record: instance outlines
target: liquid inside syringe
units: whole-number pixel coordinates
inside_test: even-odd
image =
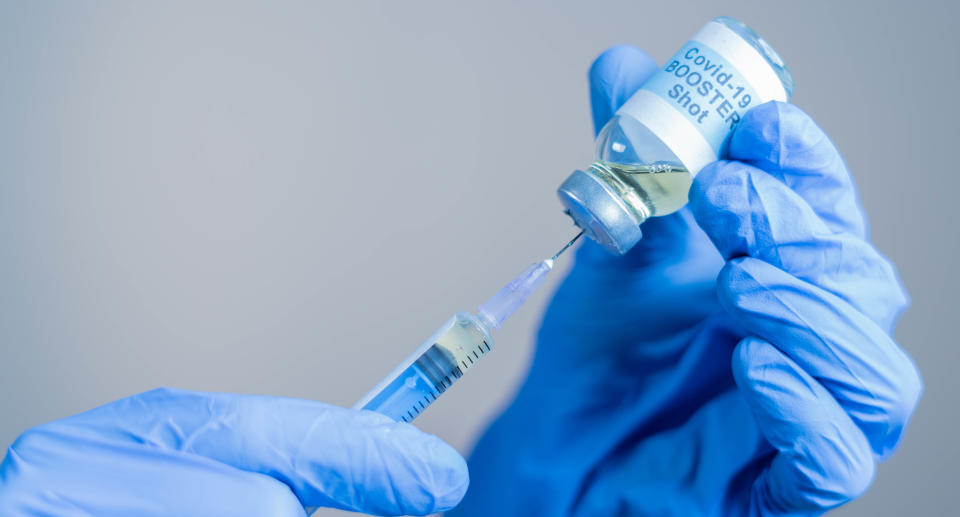
[[[447,322],[405,361],[379,384],[362,400],[355,407],[379,412],[399,421],[409,422],[415,418],[444,392],[472,366],[491,349],[493,341],[484,325],[474,316],[466,312],[459,312]]]
[[[506,286],[480,307],[476,315],[464,311],[456,314],[402,362],[353,407],[379,412],[399,421],[409,422],[414,419],[490,351],[494,343],[491,332],[499,327],[542,284],[558,256],[581,237],[582,231],[552,257],[531,265]]]

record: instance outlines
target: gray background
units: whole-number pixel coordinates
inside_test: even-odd
[[[585,71],[595,55],[611,44],[635,43],[664,61],[711,16],[738,16],[769,38],[797,77],[796,102],[814,116],[840,146],[857,179],[878,247],[895,260],[914,301],[896,332],[925,375],[926,391],[899,454],[881,467],[873,489],[838,515],[952,514],[958,473],[955,320],[958,242],[955,224],[958,60],[957,9],[949,2],[546,2],[538,3],[282,2],[257,4],[2,2],[0,16],[0,444],[10,443],[23,429],[157,386],[284,395],[349,405],[456,309],[473,307],[528,263],[553,251],[573,232],[554,198],[554,188],[572,168],[588,164],[592,151]],[[491,415],[509,399],[529,361],[533,335],[550,286],[500,332],[497,351],[417,422],[467,452]]]

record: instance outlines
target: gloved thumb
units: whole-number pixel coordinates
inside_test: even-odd
[[[40,434],[68,433],[73,440],[144,445],[161,450],[199,455],[245,471],[268,475],[288,485],[304,507],[330,507],[382,515],[423,515],[450,509],[461,500],[469,483],[466,463],[456,450],[436,437],[422,432],[409,424],[399,423],[373,412],[351,410],[312,401],[272,397],[160,389],[123,399],[94,410],[43,426]]]

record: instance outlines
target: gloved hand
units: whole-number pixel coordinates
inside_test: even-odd
[[[260,396],[205,393],[160,389],[123,399],[85,413],[27,430],[9,449],[0,469],[0,514],[5,517],[134,516],[304,516],[304,506],[324,506],[385,515],[409,514],[422,515],[451,508],[461,499],[469,481],[465,462],[453,448],[434,437],[375,413],[345,409],[316,402]]]
[[[728,158],[704,168],[695,179],[687,209],[643,223],[644,239],[626,257],[614,257],[590,241],[580,247],[575,265],[546,311],[530,373],[517,397],[481,439],[470,460],[473,485],[455,515],[815,515],[861,495],[871,483],[876,461],[892,454],[923,388],[914,364],[889,336],[895,320],[907,302],[892,265],[871,246],[851,178],[834,145],[808,116],[790,104],[768,103],[749,110],[731,138]],[[650,58],[635,48],[611,48],[594,63],[590,73],[594,120],[597,130],[657,67]]]

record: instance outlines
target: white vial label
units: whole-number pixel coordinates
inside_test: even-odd
[[[702,167],[724,155],[730,135],[749,109],[769,100],[786,100],[787,94],[776,73],[758,51],[735,32],[715,21],[709,23],[646,82],[618,112],[624,115],[631,116],[649,128],[679,159],[693,174],[697,174]]]
[[[738,70],[718,53],[698,41],[691,41],[686,44],[663,68],[641,87],[659,96],[685,117],[701,134],[716,154],[721,155],[729,135],[741,120],[748,109],[760,103],[759,95]]]

